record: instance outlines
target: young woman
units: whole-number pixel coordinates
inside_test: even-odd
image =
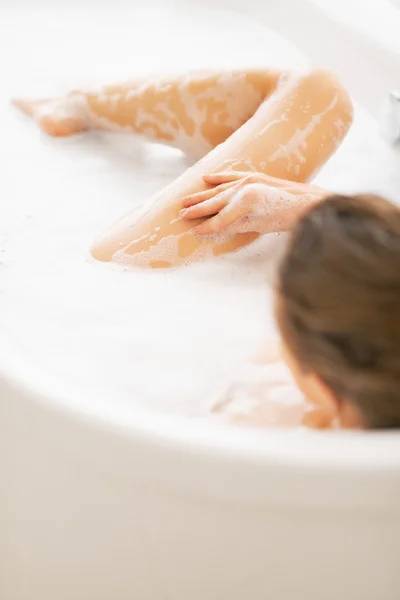
[[[297,411],[287,422],[327,428],[336,423],[344,427],[400,427],[400,334],[398,312],[400,301],[400,214],[397,208],[377,197],[333,197],[320,202],[328,193],[305,183],[337,148],[352,122],[352,107],[348,95],[335,78],[322,71],[295,76],[265,70],[208,74],[107,87],[100,91],[75,91],[59,99],[33,102],[16,100],[16,104],[34,117],[43,130],[53,135],[68,135],[91,128],[109,129],[124,128],[181,149],[195,158],[205,157],[137,211],[129,214],[107,232],[93,245],[93,256],[104,261],[115,260],[144,266],[167,267],[235,250],[255,240],[260,233],[293,230],[278,276],[276,315],[282,338],[283,355],[300,389],[309,401],[311,409]],[[246,421],[261,425],[270,407],[260,399]]]
[[[14,103],[34,118],[43,130],[52,135],[68,135],[90,129],[116,129],[134,132],[180,149],[195,159],[204,157],[180,177],[104,233],[92,246],[93,257],[103,261],[113,260],[140,266],[169,267],[233,251],[252,242],[262,233],[289,230],[301,211],[326,195],[321,189],[305,184],[339,146],[352,121],[352,105],[348,95],[336,78],[327,72],[316,71],[300,74],[248,70],[213,73],[189,74],[179,78],[164,78],[105,87],[100,90],[74,91],[60,98],[34,102],[18,100]]]

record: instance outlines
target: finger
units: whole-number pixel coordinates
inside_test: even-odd
[[[192,207],[187,208],[180,212],[180,216],[185,219],[191,219],[209,216],[217,213],[225,207],[230,201],[235,193],[237,188],[242,184],[238,183],[234,183],[226,186],[221,186],[217,189],[225,188],[224,191],[218,193],[212,198],[204,202],[198,204]],[[204,208],[204,213],[202,209],[203,205],[207,205]],[[193,210],[198,207],[199,210]]]
[[[182,204],[184,208],[187,208],[196,205],[212,198],[223,192],[232,186],[231,182],[230,184],[223,185],[207,190],[186,196],[182,198]]]
[[[247,208],[242,205],[232,206],[228,205],[223,210],[200,225],[196,228],[195,233],[200,236],[220,233],[228,228],[247,214]]]
[[[226,194],[219,194],[215,197],[183,210],[180,214],[183,219],[188,220],[209,217],[218,213],[226,206],[230,198],[230,194],[224,193]]]
[[[203,180],[207,183],[213,185],[218,185],[226,183],[229,183],[241,180],[253,174],[252,172],[242,171],[230,171],[226,172],[222,172],[213,174],[204,175]]]

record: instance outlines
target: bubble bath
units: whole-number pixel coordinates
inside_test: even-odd
[[[247,369],[248,360],[265,340],[274,336],[269,279],[285,236],[269,236],[237,254],[172,271],[143,271],[128,264],[106,265],[92,261],[87,250],[93,238],[120,215],[145,200],[188,167],[188,160],[175,150],[150,144],[124,133],[90,133],[63,140],[45,138],[28,120],[10,108],[6,99],[16,95],[42,96],[85,85],[96,85],[157,73],[205,68],[256,66],[296,67],[306,61],[291,44],[251,19],[233,13],[197,8],[175,13],[160,6],[120,13],[98,9],[95,22],[80,11],[3,11],[0,33],[12,60],[4,68],[1,112],[3,126],[0,148],[2,163],[2,200],[0,204],[0,339],[7,336],[36,362],[58,375],[61,388],[66,381],[105,403],[142,403],[161,410],[205,417],[218,404],[235,379],[262,381],[275,376],[271,369]],[[380,138],[374,120],[357,107],[354,126],[343,145],[315,181],[318,185],[340,192],[373,191],[397,201],[400,177],[390,150]],[[240,413],[252,401],[235,399]],[[26,48],[20,48],[20,39],[25,38]],[[237,45],[238,35],[245,43]]]

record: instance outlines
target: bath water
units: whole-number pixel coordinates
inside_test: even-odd
[[[151,74],[207,68],[250,66],[296,67],[306,62],[295,47],[266,27],[241,15],[204,8],[179,9],[151,3],[148,8],[87,12],[83,10],[0,10],[0,34],[8,61],[2,61],[1,85],[0,315],[0,340],[10,340],[40,368],[57,375],[60,387],[72,385],[100,403],[144,404],[155,409],[191,415],[208,415],[235,378],[249,378],[248,359],[266,339],[274,336],[269,280],[284,236],[269,235],[250,249],[206,263],[173,271],[143,271],[94,262],[87,251],[91,240],[109,224],[177,176],[189,165],[186,158],[179,152],[126,135],[90,133],[68,139],[47,139],[32,123],[8,104],[10,96],[49,96],[85,85],[96,85]],[[344,144],[316,180],[319,185],[342,192],[376,191],[396,200],[400,177],[391,153],[379,137],[374,120],[357,108],[355,125]],[[256,377],[268,381],[272,370],[256,368]]]

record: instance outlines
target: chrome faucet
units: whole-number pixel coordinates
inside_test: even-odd
[[[388,95],[388,99],[383,108],[381,126],[383,136],[392,144],[400,144],[400,89],[395,90],[391,90]]]

